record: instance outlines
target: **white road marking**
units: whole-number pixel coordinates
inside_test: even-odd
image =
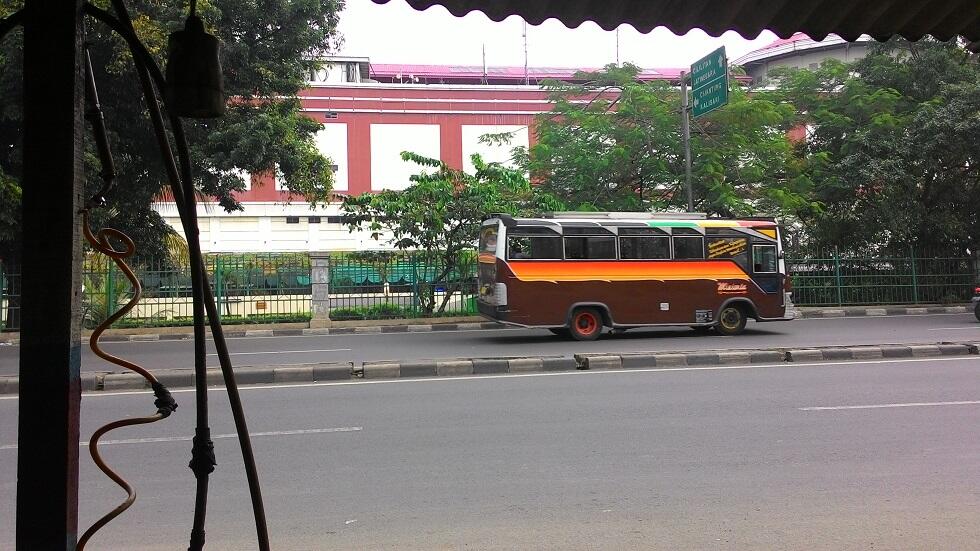
[[[936,402],[921,402],[901,403],[862,405],[834,406],[820,406],[802,407],[797,409],[803,411],[825,411],[848,410],[874,409],[895,408],[919,407],[942,406],[965,405],[980,405],[980,400],[972,401],[958,401]]]
[[[363,430],[363,427],[337,427],[333,428],[307,429],[263,432],[257,432],[249,433],[249,437],[281,436],[349,432],[357,432]],[[100,441],[100,446],[112,445],[129,444],[157,443],[162,442],[179,442],[192,441],[193,436],[176,436],[174,437],[138,438],[132,439],[106,440]],[[222,434],[212,435],[212,440],[237,438],[237,434],[230,433],[228,434]],[[18,444],[9,444],[7,445],[0,445],[0,450],[18,449]],[[89,442],[85,441],[79,443],[80,446],[88,446]]]
[[[972,327],[958,327],[936,328],[929,328],[928,331],[942,331],[959,330],[963,330],[980,331],[980,326],[976,326]]]
[[[325,349],[303,350],[281,350],[273,351],[251,352],[230,352],[231,356],[249,355],[285,354],[306,353],[332,352],[349,351],[353,349],[347,348],[340,348],[336,349]],[[217,356],[217,353],[209,353],[208,356]]]

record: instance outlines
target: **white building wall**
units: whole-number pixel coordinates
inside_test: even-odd
[[[244,203],[245,210],[229,214],[215,204],[198,205],[201,248],[205,252],[299,252],[323,250],[340,251],[391,249],[390,235],[381,235],[378,240],[373,239],[369,231],[350,232],[347,226],[340,223],[340,205],[336,203],[313,209],[306,203],[280,204],[282,203]],[[174,203],[157,203],[152,207],[182,236],[183,231]],[[312,217],[318,218],[320,222],[309,222]]]
[[[497,162],[513,168],[511,157],[511,150],[515,147],[524,146],[526,149],[529,145],[529,134],[527,126],[509,125],[461,125],[463,168],[465,172],[471,173],[475,171],[471,158],[472,154],[479,154],[484,162]],[[505,132],[512,133],[511,143],[504,145],[492,145],[479,142],[480,137],[487,134],[500,134]]]
[[[421,167],[415,163],[402,160],[400,156],[401,152],[408,151],[431,158],[440,158],[440,127],[436,124],[371,124],[371,190],[378,191],[386,189],[395,190],[403,190],[411,184],[409,177],[420,172]]]

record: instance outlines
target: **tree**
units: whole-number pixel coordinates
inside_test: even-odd
[[[640,68],[627,64],[622,66],[610,65],[596,73],[576,73],[577,84],[553,81],[546,84],[553,110],[538,117],[536,128],[537,142],[529,149],[515,148],[514,159],[547,191],[577,210],[682,210],[686,204],[682,142],[680,131],[680,99],[677,90],[665,81],[642,82],[636,79]],[[752,98],[735,85],[728,106],[693,122],[692,151],[693,186],[696,210],[730,217],[757,213],[784,214],[815,208],[806,199],[808,183],[802,176],[785,133],[793,117],[792,107],[765,99]]]
[[[980,247],[980,69],[975,58],[954,42],[942,43],[932,40],[915,43],[897,39],[872,47],[868,56],[851,65],[825,63],[818,71],[786,71],[776,74],[778,85],[774,94],[799,106],[799,122],[810,127],[808,138],[800,149],[806,175],[814,182],[814,196],[826,209],[805,219],[806,236],[813,245],[853,250],[874,249],[906,254],[911,249],[963,255]]]
[[[224,118],[204,121],[184,120],[195,170],[195,186],[228,210],[241,209],[232,192],[244,190],[245,181],[234,172],[238,169],[256,173],[280,170],[285,188],[314,203],[327,200],[332,184],[331,162],[318,153],[311,139],[322,125],[302,114],[297,96],[315,59],[336,46],[336,27],[343,0],[212,0],[198,3],[198,12],[208,29],[221,40],[225,93],[232,98]],[[118,175],[116,187],[107,198],[114,211],[93,212],[93,225],[108,223],[135,236],[141,257],[163,255],[167,226],[149,205],[168,185],[155,140],[147,122],[146,111],[126,44],[103,25],[89,19],[87,36]],[[21,33],[15,30],[0,46],[0,180],[17,187],[21,172]],[[163,68],[169,32],[182,28],[186,10],[182,2],[127,1],[136,32]],[[100,185],[96,158],[91,140],[87,141],[86,186],[93,193]],[[0,254],[7,258],[17,252],[17,239],[0,226]],[[19,202],[5,200],[0,205],[0,220],[19,220]],[[21,4],[13,0],[0,0],[0,18],[13,12]]]
[[[418,299],[420,309],[427,315],[443,311],[464,280],[475,275],[462,273],[468,263],[461,262],[465,253],[472,250],[477,242],[481,223],[494,213],[525,214],[547,210],[561,210],[561,205],[532,187],[521,171],[507,168],[495,163],[484,163],[478,155],[471,156],[476,172],[472,175],[449,167],[441,161],[404,151],[401,158],[418,164],[423,170],[410,178],[412,185],[401,191],[388,191],[345,198],[341,211],[350,230],[369,229],[374,239],[380,240],[385,232],[391,235],[391,244],[401,250],[413,250],[422,269]],[[446,288],[440,303],[436,304],[435,284],[444,284]]]

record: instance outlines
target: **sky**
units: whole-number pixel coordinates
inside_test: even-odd
[[[370,58],[372,63],[451,64],[481,66],[484,46],[488,66],[524,66],[523,20],[513,15],[498,24],[479,12],[473,12],[461,18],[455,17],[440,5],[421,12],[414,10],[402,0],[393,0],[380,6],[369,0],[346,0],[346,6],[340,16],[339,29],[345,41],[338,54]],[[696,29],[678,37],[664,27],[643,35],[630,26],[624,25],[619,28],[619,60],[647,68],[685,67],[724,44],[730,61],[778,38],[768,30],[749,40],[732,31],[716,38]],[[588,22],[572,30],[554,18],[538,26],[527,25],[528,65],[532,67],[560,67],[593,68],[616,62],[616,31],[604,31],[594,23]]]

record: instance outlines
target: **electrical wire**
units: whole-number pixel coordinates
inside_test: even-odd
[[[205,363],[201,359],[204,355],[203,318],[206,311],[224,380],[242,453],[255,521],[258,544],[261,551],[269,550],[268,529],[256,466],[236,380],[211,289],[207,281],[200,245],[193,183],[189,151],[180,118],[170,115],[169,120],[176,145],[180,168],[179,174],[153,85],[159,90],[164,89],[165,81],[161,71],[136,35],[122,0],[111,0],[119,19],[90,3],[83,6],[86,13],[103,22],[126,40],[134,59],[174,197],[182,222],[189,247],[195,308],[195,361],[198,413],[198,427],[195,435],[191,466],[198,481],[190,550],[196,551],[204,547],[204,521],[207,499],[207,476],[213,469],[214,462],[213,449],[207,424],[207,400]]]
[[[194,519],[191,535],[191,551],[203,550],[208,484],[208,476],[216,464],[208,423],[204,315],[208,317],[240,444],[255,520],[258,544],[261,551],[269,551],[268,529],[256,466],[238,388],[212,291],[208,283],[200,243],[189,149],[180,118],[171,114],[169,119],[180,163],[179,174],[158,101],[156,91],[163,91],[166,82],[155,61],[137,37],[123,0],[110,0],[119,18],[87,2],[83,6],[84,12],[107,25],[125,40],[132,53],[164,164],[188,243],[192,273],[192,289],[194,309],[195,369],[198,426],[195,433],[190,466],[197,479]],[[147,377],[157,397],[158,412],[151,416],[117,421],[101,427],[90,440],[90,452],[99,468],[126,491],[127,499],[85,532],[76,548],[81,550],[95,532],[128,508],[135,501],[135,492],[129,484],[105,464],[98,451],[98,441],[106,433],[121,427],[155,422],[170,415],[177,406],[170,394],[150,373],[137,365],[106,353],[98,347],[98,337],[94,336],[91,345],[100,357]],[[102,176],[106,183],[100,192],[90,200],[82,212],[86,236],[95,248],[113,259],[134,285],[134,298],[122,309],[104,322],[95,334],[99,335],[137,303],[141,290],[138,280],[122,259],[133,254],[135,248],[129,238],[116,230],[104,229],[94,236],[88,226],[88,210],[104,204],[103,194],[110,186],[114,174],[100,111],[96,108],[98,121],[92,120],[103,165]],[[0,39],[23,21],[23,9],[0,20]],[[127,248],[121,251],[112,248],[111,237],[121,240]],[[90,80],[94,86],[90,59],[87,65]],[[191,16],[196,14],[196,2],[192,1]]]

